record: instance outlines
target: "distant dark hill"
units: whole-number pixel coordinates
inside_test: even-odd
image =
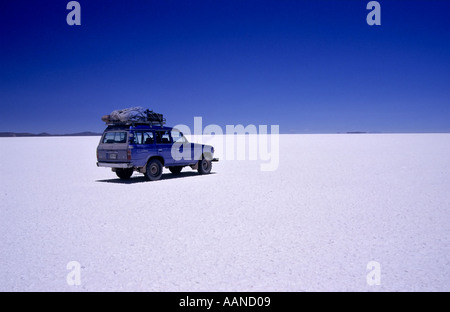
[[[57,134],[41,133],[37,134],[29,133],[25,133],[5,132],[0,132],[0,137],[49,137],[72,136],[101,136],[101,134],[99,133],[90,132],[86,131],[86,132],[75,133],[67,134]]]

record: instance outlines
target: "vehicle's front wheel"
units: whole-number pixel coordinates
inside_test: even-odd
[[[126,169],[116,169],[116,175],[121,179],[128,179],[132,176],[133,172],[133,170],[132,168],[128,168]]]
[[[169,167],[170,172],[174,174],[180,174],[180,173],[182,170],[182,166],[173,166]]]
[[[159,180],[161,178],[163,170],[163,167],[161,163],[158,159],[153,159],[148,162],[145,175],[148,180],[153,181]]]
[[[199,159],[198,168],[198,172],[201,174],[209,174],[211,171],[212,167],[212,163],[211,161],[204,158],[200,160]]]

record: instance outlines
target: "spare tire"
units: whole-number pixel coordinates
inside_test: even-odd
[[[170,172],[174,174],[180,174],[180,171],[181,173],[183,167],[181,166],[172,166],[170,167],[169,168]]]
[[[129,168],[125,169],[116,169],[116,175],[121,179],[127,179],[131,178],[132,175],[134,170],[132,169],[134,168]]]

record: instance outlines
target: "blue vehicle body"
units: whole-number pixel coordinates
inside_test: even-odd
[[[172,173],[179,173],[183,167],[189,166],[193,169],[197,169],[202,174],[209,173],[212,167],[211,162],[218,161],[214,156],[214,148],[208,145],[189,143],[182,133],[176,129],[170,127],[160,126],[153,126],[146,124],[131,125],[110,125],[105,129],[97,149],[97,166],[111,168],[121,178],[130,178],[134,170],[135,171],[142,173],[151,180],[156,180],[160,178],[162,171],[162,167],[168,168]],[[153,174],[157,176],[149,176],[148,169],[153,171],[161,170]]]

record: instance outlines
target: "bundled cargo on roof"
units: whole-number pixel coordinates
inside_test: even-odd
[[[153,124],[158,124],[162,125],[165,124],[165,119],[162,114],[155,113],[151,110],[145,109],[141,107],[134,107],[118,110],[114,110],[110,115],[106,115],[102,117],[102,121],[108,124],[134,124],[138,123]]]
[[[132,107],[134,108],[129,108],[118,110],[114,110],[110,115],[111,120],[123,122],[123,123],[135,121],[145,121],[146,116],[145,111],[145,109],[141,107]]]

